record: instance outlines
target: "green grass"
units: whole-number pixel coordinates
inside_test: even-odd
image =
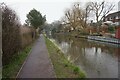
[[[51,59],[53,65],[57,78],[85,78],[86,77],[84,72],[79,69],[80,68],[75,65],[69,62],[60,49],[54,45],[54,43],[49,40],[49,39],[45,37],[46,44],[48,49],[49,55]]]
[[[2,75],[2,78],[15,78],[17,74],[23,63],[28,55],[28,53],[29,53],[31,49],[31,45],[27,47],[24,49],[24,50],[17,54],[13,56],[13,57],[10,61],[10,63],[4,66],[3,65],[2,73],[3,71]]]

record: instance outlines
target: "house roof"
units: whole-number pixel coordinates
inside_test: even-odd
[[[108,17],[116,15],[120,16],[120,11],[118,11],[107,15],[106,17]]]

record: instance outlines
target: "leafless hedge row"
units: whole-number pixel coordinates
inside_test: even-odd
[[[26,26],[22,26],[21,28],[20,26],[20,30],[21,44],[22,49],[23,48],[30,44],[35,38],[35,33],[36,35],[35,30],[34,28],[30,28]]]
[[[9,64],[9,60],[23,48],[25,47],[32,42],[33,39],[34,29],[33,29],[26,27],[21,26],[19,19],[16,14],[15,11],[14,11],[8,7],[4,4],[0,4],[0,8],[2,9],[2,49],[3,53],[2,57],[3,65],[7,64],[8,62]]]

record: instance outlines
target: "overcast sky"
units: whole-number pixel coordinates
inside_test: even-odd
[[[10,7],[14,10],[15,10],[19,17],[22,24],[25,22],[26,18],[26,14],[28,14],[30,10],[34,8],[41,12],[43,14],[41,15],[46,15],[47,21],[49,23],[54,22],[52,21],[59,20],[64,14],[64,12],[66,8],[70,8],[70,6],[71,6],[73,2],[78,1],[80,2],[81,1],[83,2],[83,1],[81,0],[18,0],[20,1],[16,0],[0,0],[0,4],[2,2],[4,2]],[[110,0],[112,2],[115,2],[116,1],[116,3],[119,1],[120,1],[120,0],[114,0]],[[94,0],[84,0],[84,2],[86,2],[89,1],[96,1]],[[108,0],[106,0],[104,1],[110,1]],[[104,0],[99,0],[102,1]],[[115,9],[116,11],[116,8]]]

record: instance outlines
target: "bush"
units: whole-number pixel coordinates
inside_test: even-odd
[[[22,26],[21,28],[20,26],[20,31],[21,43],[21,47],[24,48],[30,44],[35,38],[35,29],[27,27],[28,26]]]
[[[7,64],[12,56],[17,52],[20,50],[21,46],[20,32],[19,27],[20,29],[20,25],[19,20],[15,12],[16,11],[14,11],[6,6],[5,4],[1,4],[0,7],[2,11],[2,44],[3,56],[2,54],[3,58],[2,56],[3,65]]]
[[[108,31],[111,33],[115,33],[115,26],[111,25],[108,27]]]
[[[78,74],[80,71],[79,67],[75,67],[73,71],[75,74]]]
[[[0,4],[0,8],[2,11],[2,50],[3,52],[2,57],[3,67],[4,65],[9,63],[11,58],[24,48],[32,42],[36,37],[36,33],[35,29],[28,27],[24,26],[26,27],[22,27],[20,23],[19,19],[15,12],[16,11],[14,11],[8,7],[3,3],[4,4]]]

